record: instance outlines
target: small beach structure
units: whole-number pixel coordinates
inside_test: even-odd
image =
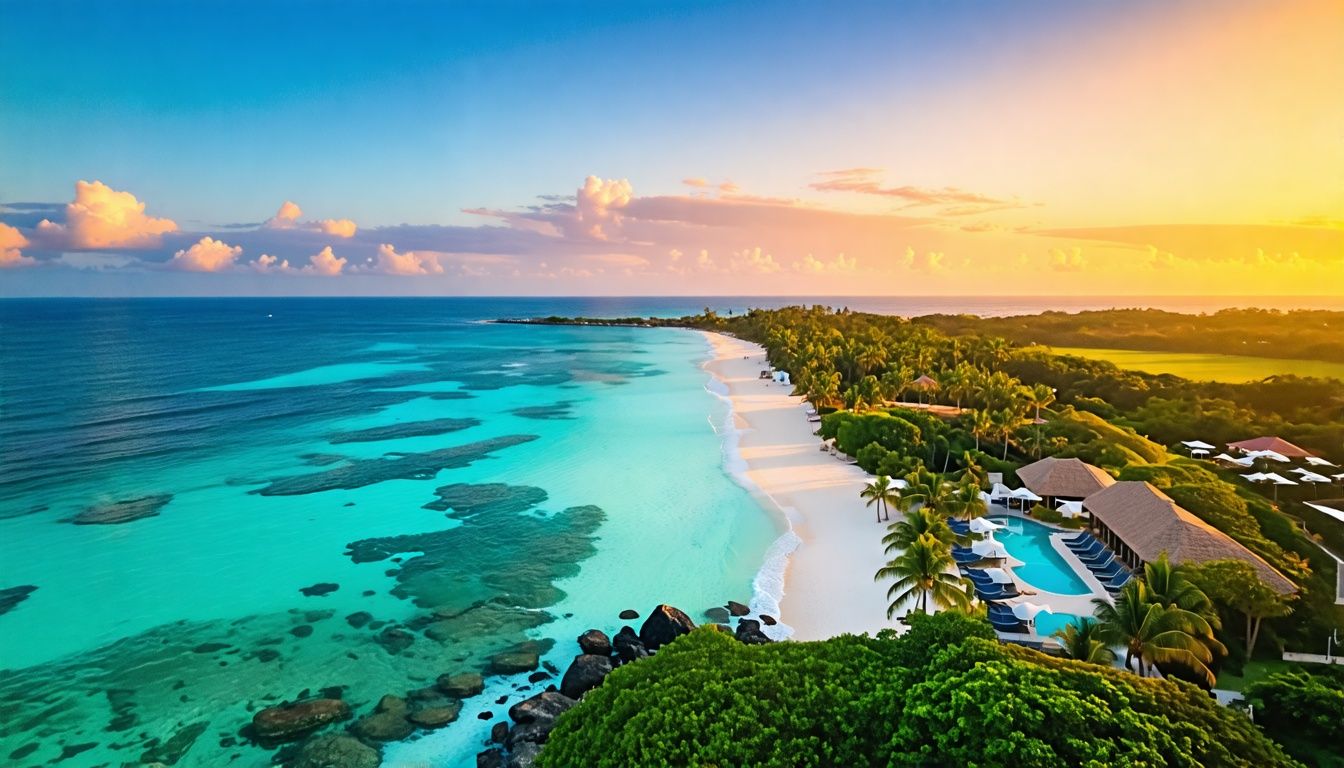
[[[978,517],[971,520],[968,527],[971,532],[981,534],[991,534],[995,531],[1002,529],[1005,525],[996,523],[983,517]]]
[[[919,393],[919,402],[923,405],[923,397],[926,392],[937,390],[940,386],[938,381],[924,373],[911,383],[910,387]]]
[[[1264,436],[1231,443],[1226,446],[1231,451],[1236,451],[1245,454],[1266,451],[1273,451],[1285,457],[1298,458],[1304,458],[1311,455],[1309,451],[1276,436]]]
[[[1226,453],[1221,453],[1211,457],[1211,460],[1219,463],[1241,467],[1248,467],[1252,466],[1254,462],[1254,458],[1249,456],[1237,457],[1232,456]]]
[[[1306,463],[1314,466],[1323,467],[1336,467],[1337,465],[1326,459],[1314,456],[1308,456],[1304,458]]]
[[[1344,509],[1339,509],[1319,503],[1304,502],[1306,506],[1310,507],[1339,521],[1344,522]]]
[[[1048,503],[1059,500],[1079,501],[1113,484],[1116,480],[1103,470],[1075,458],[1065,458],[1047,457],[1022,467],[1016,471],[1023,486]]]
[[[1182,444],[1192,451],[1196,450],[1211,451],[1217,447],[1213,445],[1199,440],[1191,440],[1189,441],[1182,441]]]
[[[1214,560],[1237,559],[1249,563],[1265,583],[1281,595],[1297,592],[1295,585],[1264,560],[1228,536],[1181,507],[1163,492],[1145,481],[1120,481],[1088,497],[1083,503],[1091,515],[1091,532],[1115,554],[1116,558],[1131,570],[1139,569],[1145,562],[1156,560],[1165,551],[1173,564],[1200,563]]]
[[[1061,515],[1066,518],[1073,518],[1083,516],[1085,511],[1082,501],[1064,501],[1062,500],[1057,502],[1058,506],[1057,508]]]

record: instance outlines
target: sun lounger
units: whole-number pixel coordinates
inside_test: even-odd
[[[1090,537],[1086,542],[1078,544],[1066,544],[1067,547],[1076,554],[1082,555],[1087,554],[1094,554],[1104,549],[1104,544],[1094,537]]]
[[[1117,592],[1129,582],[1133,577],[1131,573],[1125,571],[1125,573],[1107,582],[1103,582],[1103,586],[1110,592]]]
[[[1114,554],[1109,550],[1103,550],[1095,555],[1087,556],[1080,556],[1079,559],[1084,565],[1090,569],[1104,567],[1114,560]]]
[[[1093,538],[1088,532],[1082,532],[1074,536],[1062,538],[1062,542],[1067,546],[1080,545],[1084,545],[1088,540]]]
[[[1001,600],[1014,598],[1021,595],[1014,585],[1000,585],[1001,589],[993,590],[987,589],[976,586],[975,590],[980,599],[988,601],[991,600]]]
[[[994,629],[1001,632],[1024,634],[1028,631],[1025,623],[1015,618],[1011,622],[1007,621],[997,621],[991,618],[990,622]]]
[[[1122,574],[1127,572],[1123,564],[1117,560],[1111,562],[1105,568],[1091,569],[1098,580],[1103,582],[1108,581]]]

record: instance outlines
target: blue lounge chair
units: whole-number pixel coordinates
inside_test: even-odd
[[[1104,582],[1109,581],[1127,572],[1123,564],[1117,560],[1112,562],[1102,569],[1093,569],[1094,574],[1098,580]]]
[[[998,585],[998,589],[975,587],[976,594],[983,600],[988,601],[1001,600],[1014,598],[1020,595],[1015,585]]]
[[[1003,632],[1023,634],[1027,634],[1027,625],[1014,617],[1011,621],[997,621],[991,617],[990,622],[994,629],[998,631]]]
[[[1084,545],[1074,546],[1068,548],[1080,557],[1093,555],[1105,550],[1105,545],[1098,540],[1094,538]]]
[[[1132,573],[1126,572],[1108,582],[1103,582],[1103,586],[1110,592],[1117,592],[1133,579]]]
[[[953,547],[952,555],[955,562],[964,565],[976,562],[984,559],[969,549],[959,550]]]
[[[1079,560],[1090,568],[1103,566],[1108,563],[1115,557],[1111,550],[1103,548],[1100,552],[1092,555],[1079,555]]]
[[[1074,536],[1062,539],[1062,541],[1066,546],[1081,545],[1085,544],[1087,540],[1093,538],[1088,532],[1081,532]]]

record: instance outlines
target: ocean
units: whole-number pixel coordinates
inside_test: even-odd
[[[269,766],[274,750],[252,745],[239,733],[257,709],[318,691],[338,694],[364,715],[381,696],[426,688],[441,674],[487,670],[492,654],[531,649],[561,672],[576,651],[573,638],[586,628],[618,629],[618,612],[671,602],[701,620],[705,609],[733,600],[769,607],[777,597],[781,521],[740,482],[728,407],[702,368],[709,349],[701,335],[686,330],[503,325],[483,322],[497,317],[677,315],[809,302],[910,315],[949,310],[996,314],[1040,310],[1039,300],[691,298],[601,299],[57,299],[0,301],[0,718],[0,762],[7,764]],[[509,705],[559,679],[494,675],[485,694],[469,699],[457,723],[384,748],[385,766],[467,766]],[[1129,306],[1090,298],[1052,307]]]

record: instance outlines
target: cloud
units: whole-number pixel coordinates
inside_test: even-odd
[[[357,230],[357,225],[352,219],[325,219],[317,222],[319,229],[326,234],[348,239],[354,236]]]
[[[20,249],[28,246],[31,242],[16,228],[0,222],[0,268],[12,268],[36,265],[36,260],[30,257],[23,256]]]
[[[830,272],[837,273],[845,273],[854,272],[857,268],[857,259],[853,257],[848,257],[843,253],[838,254],[835,260],[828,262],[818,259],[808,252],[802,260],[793,264],[794,271],[812,274],[818,274]]]
[[[603,228],[610,223],[620,225],[620,210],[629,205],[633,197],[632,187],[628,179],[606,180],[590,175],[585,180],[584,185],[577,191],[577,222],[582,232],[595,239],[608,239],[608,232]]]
[[[1068,251],[1059,248],[1051,249],[1048,264],[1051,269],[1057,272],[1081,272],[1087,267],[1088,261],[1084,256],[1080,247],[1075,247]]]
[[[907,207],[946,206],[940,213],[947,216],[962,216],[1004,209],[1025,207],[1019,200],[1008,198],[999,198],[954,187],[926,188],[908,185],[893,187],[884,187],[881,182],[882,170],[873,168],[853,168],[817,174],[823,178],[808,185],[811,189],[830,192],[847,192],[895,198],[904,202]]]
[[[177,231],[177,225],[172,219],[151,217],[145,214],[145,205],[128,192],[115,190],[99,181],[89,182],[81,180],[76,183],[75,199],[65,207],[65,223],[56,223],[44,218],[35,228],[45,247],[57,249],[86,250],[121,248],[149,248],[158,246],[163,234]]]
[[[710,182],[705,177],[689,177],[682,180],[682,184],[695,188],[706,188],[710,186]]]
[[[907,246],[903,259],[903,262],[907,268],[915,271],[930,274],[944,271],[945,253],[934,251],[918,252],[912,246]]]
[[[280,260],[273,255],[263,254],[248,265],[257,272],[266,273],[271,273],[275,272],[284,273],[290,272],[291,270],[288,260]]]
[[[361,268],[360,271],[391,275],[411,276],[433,274],[441,274],[445,271],[438,259],[438,255],[432,252],[420,253],[413,251],[398,253],[391,244],[384,243],[379,245],[376,260],[368,266]]]
[[[262,224],[262,228],[273,230],[301,230],[321,233],[346,239],[353,237],[357,231],[357,224],[349,218],[335,219],[326,219],[311,221],[300,221],[302,210],[298,204],[287,200],[280,207],[275,215]]]
[[[302,210],[296,203],[286,200],[282,204],[276,214],[262,225],[267,228],[278,229],[289,228],[295,226],[302,214]]]
[[[185,250],[178,250],[168,263],[169,268],[200,272],[218,272],[232,267],[244,250],[239,246],[233,246],[206,236]]]
[[[335,256],[330,246],[326,246],[318,253],[311,256],[309,265],[304,267],[302,271],[306,274],[310,274],[322,276],[335,276],[340,275],[347,262],[347,259]]]
[[[1134,225],[1128,226],[1026,230],[1030,234],[1076,240],[1088,240],[1129,246],[1146,251],[1149,247],[1175,254],[1178,259],[1199,262],[1232,262],[1255,263],[1261,260],[1257,252],[1276,253],[1298,253],[1303,260],[1336,265],[1344,263],[1344,230],[1327,227],[1264,225]]]
[[[731,267],[734,271],[744,271],[768,274],[780,271],[781,267],[775,260],[771,254],[764,252],[760,246],[733,253],[730,263]]]

